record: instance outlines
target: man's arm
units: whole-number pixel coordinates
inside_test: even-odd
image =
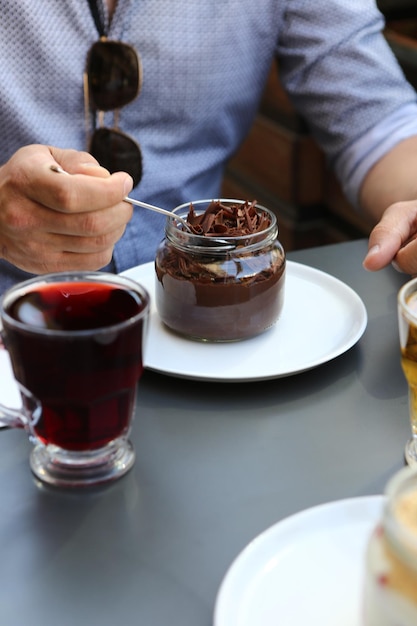
[[[364,268],[373,271],[378,270],[393,261],[403,271],[410,274],[417,274],[417,135],[400,142],[384,156],[373,166],[365,177],[360,190],[360,203],[364,210],[377,224],[371,233],[369,239],[369,252],[364,261]]]

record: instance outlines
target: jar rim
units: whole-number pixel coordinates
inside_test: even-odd
[[[174,237],[176,241],[188,247],[201,249],[209,248],[211,252],[218,251],[229,251],[240,248],[263,243],[270,237],[276,239],[279,232],[276,214],[273,211],[258,203],[255,203],[255,209],[267,213],[271,220],[270,224],[264,230],[237,236],[224,235],[214,236],[200,235],[181,230],[173,217],[167,217],[165,232],[169,238]],[[218,202],[228,205],[244,204],[248,201],[244,200],[225,198],[215,198],[211,199],[202,199],[184,203],[174,208],[171,212],[182,217],[188,213],[191,205],[197,209],[204,205],[208,206],[213,202]]]
[[[397,299],[398,305],[401,309],[403,314],[409,321],[414,322],[416,318],[416,314],[414,310],[410,306],[407,300],[409,295],[415,293],[415,288],[417,285],[417,277],[411,279],[403,285],[400,289],[398,293]]]
[[[11,287],[0,297],[0,332],[3,322],[11,328],[18,329],[28,335],[42,335],[46,337],[71,337],[71,339],[81,339],[92,334],[96,336],[105,335],[110,332],[117,332],[134,324],[140,319],[146,317],[149,312],[150,295],[145,287],[129,277],[108,272],[73,270],[75,271],[56,272],[33,277]],[[10,306],[20,298],[25,295],[32,292],[36,287],[42,288],[48,285],[64,285],[70,283],[81,283],[95,285],[110,285],[129,292],[133,292],[139,296],[143,306],[139,311],[127,319],[98,327],[93,330],[89,329],[68,330],[40,327],[18,320],[9,313]]]

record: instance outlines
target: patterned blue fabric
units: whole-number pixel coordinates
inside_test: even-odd
[[[107,36],[133,44],[143,59],[144,86],[138,99],[120,111],[120,129],[138,139],[144,154],[144,178],[132,196],[170,209],[185,201],[218,196],[225,162],[235,152],[253,121],[273,57],[278,53],[281,77],[298,111],[304,116],[353,198],[367,168],[400,137],[404,121],[408,122],[407,133],[416,133],[417,108],[414,90],[407,85],[380,32],[383,22],[373,0],[168,0],[119,0]],[[0,162],[6,161],[21,145],[38,143],[85,150],[86,142],[82,79],[87,53],[98,34],[86,0],[0,0]],[[119,271],[152,259],[163,232],[164,218],[140,208],[136,212],[115,252],[112,269]],[[27,275],[0,261],[0,290]],[[390,122],[390,142],[380,142]],[[111,127],[114,120],[110,112],[104,122]],[[363,141],[369,132],[373,143]]]

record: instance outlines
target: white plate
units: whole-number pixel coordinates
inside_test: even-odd
[[[152,299],[149,335],[145,357],[145,367],[161,373],[184,378],[225,382],[256,381],[292,375],[322,364],[342,354],[354,345],[363,334],[367,323],[366,309],[360,297],[346,284],[324,272],[298,263],[287,262],[284,308],[278,323],[261,335],[244,341],[229,343],[206,343],[185,339],[171,332],[161,323],[155,308],[154,297],[154,263],[148,263],[122,272],[147,287]]]
[[[218,594],[214,614],[214,626],[327,626],[361,626],[361,608],[366,546],[368,538],[382,510],[384,496],[372,496],[338,501],[312,508],[285,519],[261,534],[246,547],[232,564],[223,581]]]

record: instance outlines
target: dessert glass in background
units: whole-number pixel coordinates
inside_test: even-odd
[[[408,383],[409,403],[409,411],[412,435],[405,447],[405,459],[409,465],[417,465],[417,279],[412,279],[401,288],[398,294],[398,310],[399,332],[401,355],[401,362],[403,371]]]
[[[364,626],[416,626],[417,622],[417,468],[406,467],[396,474],[387,485],[386,491],[387,499],[381,519],[372,533],[367,549],[364,589]]]
[[[143,371],[143,353],[149,309],[149,295],[141,285],[125,277],[98,272],[70,272],[45,275],[18,284],[4,294],[0,306],[3,339],[10,356],[14,374],[22,393],[22,408],[14,411],[0,404],[0,418],[10,426],[26,428],[34,445],[30,458],[30,468],[39,479],[52,485],[74,487],[99,484],[122,477],[133,465],[136,456],[129,437],[134,411],[137,383]]]
[[[217,200],[202,200],[181,205],[173,212],[187,220],[197,232],[188,233],[172,218],[167,219],[164,239],[158,248],[155,261],[156,280],[155,297],[157,311],[163,323],[172,330],[188,338],[203,341],[222,342],[242,340],[262,333],[273,325],[279,317],[283,306],[286,258],[284,250],[278,239],[278,228],[275,214],[262,206],[240,200],[221,199]],[[224,215],[228,212],[246,212],[252,231],[237,235],[238,230],[229,228],[224,221]],[[208,233],[197,224],[202,214],[217,223]]]

